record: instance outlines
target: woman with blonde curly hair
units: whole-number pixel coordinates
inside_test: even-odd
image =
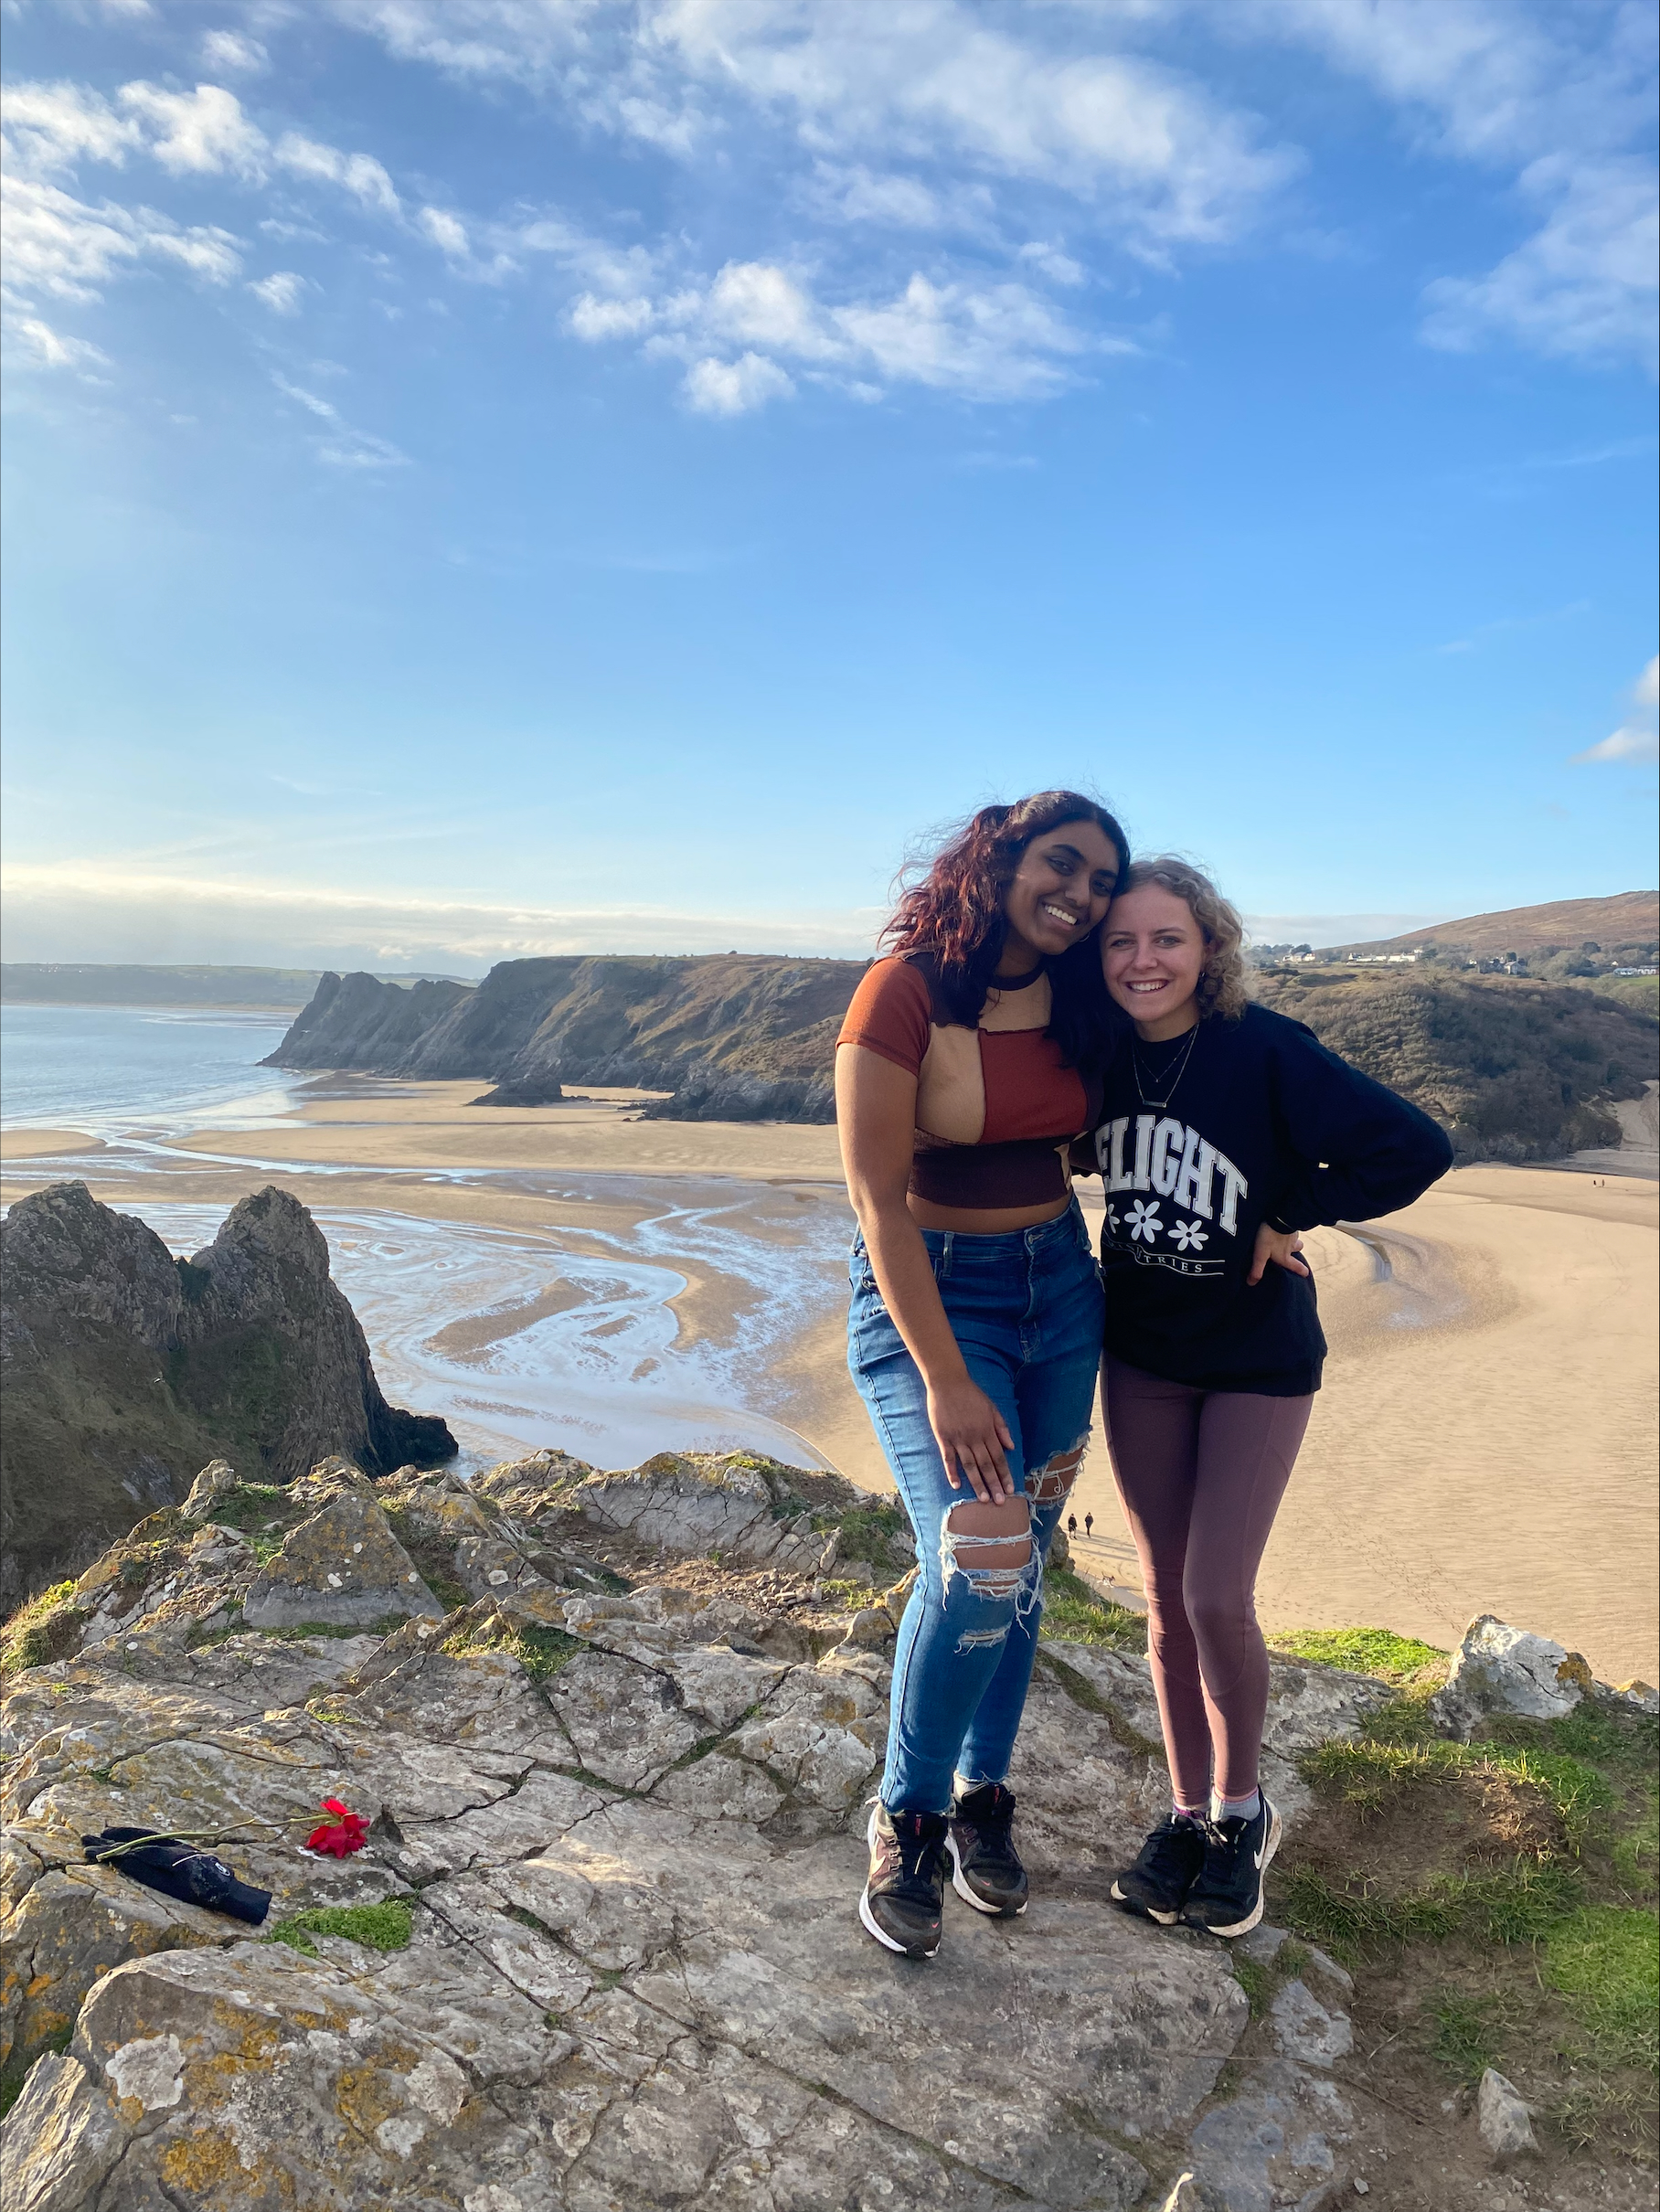
[[[1102,1401],[1115,1479],[1140,1555],[1149,1610],[1150,1654],[1173,1786],[1174,1807],[1112,1890],[1128,1910],[1232,1938],[1261,1919],[1263,1872],[1279,1844],[1280,1819],[1259,1784],[1270,1668],[1252,1600],[1256,1572],[1308,1422],[1326,1349],[1300,1232],[1317,1225],[1373,1218],[1410,1203],[1452,1164],[1448,1138],[1428,1116],[1325,1049],[1306,1026],[1250,1002],[1240,916],[1205,876],[1180,858],[1138,860],[1122,876],[1100,940],[1108,994],[1129,1017],[1132,1034],[1107,1072],[1102,1110],[1085,1166],[1102,1173],[1108,1200],[1101,1250],[1105,1303]]]

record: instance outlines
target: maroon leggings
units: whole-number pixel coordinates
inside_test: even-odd
[[[1313,1399],[1207,1390],[1159,1378],[1107,1355],[1102,1364],[1102,1401],[1115,1481],[1139,1553],[1149,1607],[1150,1656],[1176,1801],[1187,1808],[1205,1804],[1211,1783],[1226,1798],[1246,1797],[1255,1788],[1269,1688],[1268,1654],[1253,1608],[1256,1573],[1310,1417]]]

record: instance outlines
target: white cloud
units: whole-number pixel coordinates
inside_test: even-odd
[[[56,186],[18,176],[8,180],[1,218],[7,282],[13,292],[25,296],[44,291],[60,297],[84,300],[97,296],[97,288],[112,274],[144,259],[173,261],[209,282],[223,285],[240,272],[239,240],[214,226],[181,227],[148,207],[125,208],[106,201],[95,208]]]
[[[566,95],[583,118],[687,159],[729,161],[761,133],[788,203],[824,224],[1000,239],[1020,232],[1045,195],[1069,197],[1085,230],[1145,260],[1167,261],[1186,246],[1230,242],[1252,226],[1304,158],[1222,90],[1229,50],[1253,48],[1253,81],[1270,84],[1274,48],[1298,48],[1366,85],[1398,118],[1421,154],[1507,172],[1541,207],[1533,234],[1485,274],[1447,270],[1428,290],[1425,339],[1445,348],[1493,340],[1588,362],[1652,352],[1645,163],[1624,152],[1652,109],[1652,11],[1635,0],[1551,8],[1536,0],[1089,0],[1016,10],[969,0],[335,0],[335,10],[394,48],[464,77],[503,76]],[[1080,243],[1043,267],[1051,283],[1091,258]],[[782,135],[804,165],[792,184]],[[1160,43],[1184,65],[1170,67],[1144,49]]]
[[[782,360],[826,378],[857,399],[877,398],[889,383],[912,383],[980,400],[1043,396],[1072,378],[1076,360],[1091,350],[1133,351],[1126,341],[1103,341],[1077,331],[1041,295],[1018,282],[988,282],[914,273],[901,291],[887,298],[826,303],[814,293],[804,274],[761,262],[730,262],[708,285],[690,285],[654,300],[601,301],[584,294],[569,318],[574,334],[592,344],[651,332],[644,347],[648,357],[673,357],[690,365],[684,389],[699,410],[737,415],[794,388]]]
[[[1483,278],[1444,278],[1427,287],[1424,334],[1431,343],[1447,350],[1469,350],[1495,337],[1517,340],[1534,351],[1566,358],[1640,358],[1655,365],[1656,272],[1660,229],[1653,174],[1644,161],[1627,158],[1581,165],[1565,175],[1561,162],[1541,161],[1523,175],[1523,190],[1535,199],[1555,199],[1550,215],[1538,231]]]
[[[1426,288],[1423,337],[1445,350],[1464,350],[1497,338],[1559,358],[1655,358],[1655,178],[1652,159],[1620,151],[1634,134],[1646,134],[1653,104],[1652,11],[1619,0],[1610,8],[1541,8],[1524,0],[1229,0],[1235,24],[1311,45],[1403,106],[1438,152],[1514,169],[1523,196],[1544,209],[1542,226],[1484,276],[1444,276]]]
[[[585,292],[573,303],[568,318],[574,335],[590,343],[644,335],[655,321],[655,311],[648,299],[601,299]]]
[[[11,176],[45,177],[71,169],[81,157],[122,166],[128,152],[143,144],[138,125],[130,119],[117,115],[105,100],[89,89],[70,83],[23,82],[0,90],[0,125],[5,133],[6,167]]]
[[[202,42],[203,59],[211,69],[240,74],[259,74],[269,68],[269,54],[260,42],[242,34],[226,29],[216,29],[207,32]]]
[[[283,135],[274,147],[273,159],[278,166],[295,175],[337,185],[366,206],[388,215],[398,215],[401,204],[388,174],[381,164],[365,154],[348,154],[291,131]]]
[[[454,214],[429,206],[420,209],[418,222],[423,232],[447,257],[464,261],[471,254],[466,227]]]
[[[232,173],[257,181],[263,176],[267,143],[263,133],[247,118],[236,95],[221,86],[198,85],[191,94],[175,93],[142,81],[125,85],[118,95],[121,105],[149,129],[148,153],[172,173]]]
[[[812,209],[839,221],[923,232],[942,229],[963,218],[942,194],[912,175],[876,171],[861,164],[844,165],[819,161],[802,197]],[[985,212],[983,203],[977,212],[983,225]]]
[[[109,278],[144,263],[172,263],[211,285],[227,285],[242,273],[242,240],[216,224],[184,224],[148,206],[79,198],[67,185],[86,164],[124,168],[133,155],[147,155],[176,178],[230,176],[256,187],[275,169],[335,185],[371,209],[396,217],[399,201],[382,165],[290,133],[273,147],[232,91],[202,84],[187,94],[136,80],[122,88],[113,103],[83,85],[27,82],[6,89],[4,109],[5,178],[0,217],[9,298],[25,304],[45,296],[92,300]],[[280,271],[249,287],[269,309],[282,315],[296,312],[304,281],[293,271]],[[21,337],[26,351],[45,364],[69,365],[38,335]],[[59,346],[85,348],[78,359],[103,358],[83,340],[57,340]],[[50,326],[36,318],[30,327],[47,333]],[[351,457],[364,466],[367,448]]]
[[[791,378],[773,362],[748,350],[736,360],[729,362],[708,357],[696,361],[687,371],[683,387],[689,405],[695,411],[733,417],[761,407],[771,399],[792,396],[795,388]]]
[[[1645,760],[1660,757],[1660,656],[1650,660],[1632,688],[1629,712],[1622,726],[1605,739],[1572,758],[1578,762],[1596,762]]]
[[[21,349],[26,359],[38,367],[80,370],[107,363],[107,356],[98,347],[86,341],[59,334],[39,317],[23,315],[8,318],[5,327],[7,336]]]
[[[6,870],[5,921],[8,958],[19,960],[236,961],[335,967],[405,965],[475,972],[498,960],[580,952],[723,952],[729,948],[867,958],[885,913],[875,910],[757,912],[552,907],[461,898],[440,899],[141,871],[128,864],[88,860],[21,866]]]
[[[881,305],[845,307],[836,311],[835,322],[883,376],[985,399],[1041,396],[1069,381],[1066,364],[1091,345],[1028,287],[1014,282],[980,286],[960,282],[937,284],[916,273],[899,298]],[[1120,341],[1113,350],[1134,350]]]
[[[292,316],[299,312],[302,296],[306,287],[306,280],[293,271],[277,271],[263,279],[249,283],[248,290],[273,313],[282,316]]]
[[[814,0],[659,0],[641,40],[642,57],[674,58],[701,90],[736,90],[786,123],[813,152],[857,157],[866,148],[952,161],[992,175],[1041,182],[1103,208],[1120,227],[1159,242],[1233,236],[1299,164],[1292,150],[1261,146],[1257,126],[1189,79],[1135,54],[1101,50],[1108,27],[1083,17],[1084,52],[1067,48],[1059,15],[975,8],[958,0],[916,0],[901,10],[886,0],[848,0],[831,9]]]
[[[969,0],[647,0],[642,8],[602,0],[335,0],[335,13],[380,38],[395,52],[469,78],[497,76],[563,87],[584,117],[692,160],[732,135],[734,106],[788,133],[804,154],[843,167],[849,219],[927,219],[937,205],[928,184],[880,174],[892,161],[951,163],[990,177],[1036,182],[1080,196],[1125,232],[1155,244],[1235,236],[1300,163],[1294,150],[1261,144],[1259,124],[1186,76],[1133,51],[1111,50],[1125,27],[1088,10],[991,8]]]
[[[359,431],[348,422],[333,402],[293,383],[280,374],[273,374],[272,382],[282,394],[306,410],[325,426],[325,433],[317,439],[315,449],[319,458],[330,465],[353,470],[372,471],[408,465],[408,457],[396,445],[376,434]]]

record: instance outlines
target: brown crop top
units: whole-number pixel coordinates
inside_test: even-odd
[[[1100,1111],[1101,1081],[1064,1064],[1057,1043],[1044,1033],[1052,1010],[1048,972],[1020,989],[989,992],[976,1030],[952,1018],[943,1000],[935,964],[927,959],[889,957],[873,963],[854,994],[836,1042],[867,1048],[914,1075],[918,1082],[911,1193],[933,1204],[971,1211],[1039,1206],[1067,1194],[1071,1178],[1067,1152],[1071,1140],[1092,1125]]]

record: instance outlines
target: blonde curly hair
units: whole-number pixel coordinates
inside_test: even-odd
[[[1242,951],[1244,930],[1241,917],[1207,876],[1177,856],[1160,856],[1133,861],[1118,882],[1114,899],[1153,883],[1167,890],[1186,903],[1203,933],[1207,949],[1195,997],[1202,1017],[1214,1014],[1237,1020],[1250,998],[1250,973]]]

